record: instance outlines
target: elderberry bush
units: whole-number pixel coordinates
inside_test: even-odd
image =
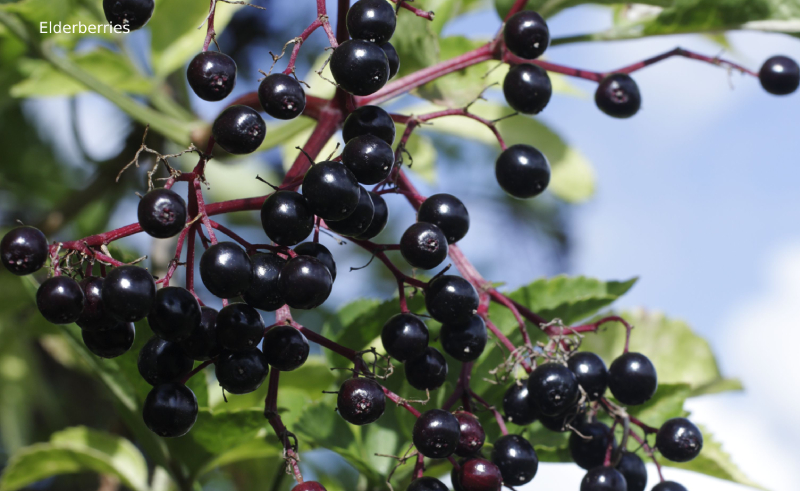
[[[682,410],[687,397],[732,386],[720,376],[707,345],[683,325],[634,313],[603,311],[635,283],[573,278],[540,279],[513,292],[502,287],[502,278],[485,278],[460,247],[476,235],[467,188],[424,197],[417,188],[413,158],[421,154],[418,135],[447,117],[477,125],[497,142],[496,157],[479,163],[488,190],[529,205],[560,198],[550,185],[563,158],[548,142],[504,125],[552,110],[556,74],[595,82],[595,106],[611,118],[630,119],[646,108],[633,74],[655,60],[603,72],[558,65],[547,20],[553,12],[525,10],[526,1],[496,2],[505,24],[494,38],[453,60],[423,62],[409,46],[439,19],[416,3],[358,0],[335,14],[319,1],[315,18],[268,61],[254,91],[239,94],[250,74],[238,74],[237,49],[218,35],[230,2],[210,2],[204,42],[190,53],[186,35],[168,50],[162,47],[164,32],[154,30],[155,74],[179,78],[184,88],[217,109],[213,122],[169,131],[187,112],[161,90],[142,115],[156,118],[149,129],[179,144],[201,138],[183,152],[167,155],[142,143],[127,169],[143,155],[157,156],[135,207],[137,222],[81,238],[48,240],[40,229],[22,224],[8,231],[0,242],[0,258],[6,270],[34,289],[32,302],[52,332],[67,340],[71,363],[97,375],[122,411],[133,442],[87,430],[85,458],[75,457],[68,468],[113,473],[128,489],[150,489],[147,479],[124,474],[105,453],[117,443],[132,453],[149,452],[140,467],[161,474],[182,490],[202,487],[200,474],[247,460],[267,461],[298,480],[293,491],[324,491],[345,486],[323,471],[320,482],[302,479],[301,451],[325,447],[347,458],[361,476],[360,489],[398,488],[413,491],[445,491],[447,474],[455,491],[493,491],[535,483],[540,461],[570,461],[585,471],[580,491],[630,491],[686,489],[676,482],[648,483],[645,462],[681,466],[733,480],[742,480],[713,439]],[[268,194],[211,202],[209,189],[232,173],[236,156],[255,154],[292,139],[313,126],[303,147],[284,149],[290,162],[280,177],[270,171]],[[787,56],[773,56],[756,72],[720,59],[678,49],[661,57],[682,56],[750,74],[771,95],[789,95],[800,86],[799,66]],[[378,290],[380,280],[348,262],[343,247],[362,248],[371,258],[369,268],[384,268],[397,294],[385,302],[358,299],[334,313],[330,300],[333,289],[354,280]],[[449,75],[467,75],[489,60],[504,67],[484,70],[467,104],[411,114],[400,96],[412,93],[433,103],[448,102]],[[158,0],[105,0],[102,5],[107,22],[134,30],[160,22]],[[118,241],[140,233],[169,246],[172,259],[135,258],[118,248]],[[298,75],[300,55],[314,46],[309,37],[314,31],[326,32],[330,46],[319,53],[324,65],[307,77]],[[698,344],[697,363],[666,350]],[[24,456],[10,462],[0,489],[20,471]],[[172,165],[188,153],[198,157],[193,169]],[[480,107],[485,103],[504,111],[491,119]],[[58,466],[43,466],[35,476],[55,475]],[[125,99],[120,107],[138,114],[137,102]],[[179,57],[185,71],[160,65]],[[406,200],[415,216],[394,212]],[[512,269],[519,258],[495,258]],[[482,96],[489,89],[505,106]],[[236,211],[240,221],[219,217]],[[239,190],[233,176],[224,185]],[[320,85],[333,95],[321,98]],[[51,343],[48,350],[68,349]]]

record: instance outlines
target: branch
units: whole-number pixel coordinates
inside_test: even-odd
[[[390,0],[394,3],[398,5],[398,8],[403,8],[413,13],[417,16],[432,21],[434,18],[435,13],[432,11],[425,11],[414,7],[409,4],[409,0]]]

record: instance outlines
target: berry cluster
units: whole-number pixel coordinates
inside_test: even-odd
[[[580,491],[645,491],[647,477],[642,459],[627,448],[631,437],[649,457],[687,463],[700,453],[704,440],[698,428],[685,418],[670,419],[656,429],[628,415],[624,407],[644,404],[657,393],[656,368],[644,354],[625,351],[608,366],[594,353],[578,350],[579,341],[564,338],[595,330],[604,322],[626,322],[616,316],[582,326],[548,330],[549,322],[499,292],[466,260],[456,244],[469,233],[470,216],[463,202],[449,193],[422,198],[404,174],[401,156],[413,128],[433,118],[456,115],[473,117],[494,131],[503,150],[494,164],[497,184],[513,198],[526,199],[540,195],[550,183],[550,166],[544,154],[526,143],[506,147],[494,124],[460,109],[415,118],[389,113],[368,99],[380,91],[386,99],[420,86],[422,77],[385,84],[398,73],[400,60],[390,41],[396,28],[397,10],[386,0],[358,0],[343,17],[350,39],[332,39],[331,71],[338,87],[337,96],[323,105],[307,96],[293,69],[299,42],[286,72],[266,75],[254,96],[224,108],[212,125],[209,145],[193,173],[173,173],[163,188],[149,190],[138,202],[138,224],[80,240],[49,245],[41,231],[24,225],[8,232],[0,243],[1,263],[16,276],[36,273],[50,258],[52,275],[40,284],[35,301],[43,317],[54,324],[78,324],[87,348],[101,358],[124,355],[134,343],[134,323],[146,320],[153,334],[138,354],[139,374],[153,387],[143,405],[143,418],[148,427],[163,438],[187,434],[197,419],[198,403],[185,381],[212,363],[220,386],[231,394],[250,393],[270,379],[265,415],[284,442],[290,439],[277,411],[278,373],[302,368],[310,353],[309,339],[353,362],[353,374],[337,391],[337,411],[353,426],[374,423],[385,413],[388,399],[417,416],[411,435],[418,458],[410,491],[446,491],[441,480],[424,475],[426,459],[450,459],[455,491],[492,491],[526,484],[536,476],[539,461],[532,441],[507,430],[506,423],[524,427],[536,421],[553,432],[569,432],[569,451],[575,463],[587,470]],[[434,343],[461,366],[457,390],[443,407],[421,412],[385,387],[361,355],[294,322],[290,311],[313,309],[327,301],[338,272],[333,253],[318,241],[322,227],[368,250],[389,268],[399,284],[399,312],[385,321],[380,334],[385,357],[402,363],[407,382],[416,390],[433,391],[443,386],[449,370],[447,359]],[[250,154],[262,145],[268,128],[259,111],[282,121],[316,113],[323,145],[340,127],[345,145],[339,156],[314,163],[321,144],[308,145],[276,191],[265,197],[206,205],[201,192],[205,166],[215,145],[232,154]],[[547,106],[553,91],[548,73],[536,59],[549,47],[550,35],[545,19],[516,2],[500,36],[475,52],[475,60],[499,59],[512,65],[501,87],[508,105],[521,114],[537,114]],[[223,101],[235,88],[237,65],[229,55],[207,50],[214,33],[211,14],[204,49],[188,64],[187,81],[197,96],[206,101]],[[178,237],[176,255],[165,278],[154,278],[147,269],[112,259],[105,245],[139,231],[160,239]],[[514,355],[501,412],[472,391],[469,384],[473,364],[486,350],[490,334]],[[598,81],[595,102],[604,113],[617,118],[631,118],[641,107],[641,95],[629,73],[650,63],[644,62],[609,74],[560,71]],[[757,76],[771,94],[786,95],[800,86],[800,70],[793,60],[780,56],[768,59]],[[404,194],[417,210],[416,222],[408,226],[397,244],[374,244],[389,221],[386,193]],[[209,217],[221,212],[258,210],[268,245],[252,245]],[[137,30],[152,16],[154,0],[103,0],[108,22]],[[518,319],[525,346],[516,346],[491,322],[487,306],[493,301],[509,309]],[[385,253],[397,250],[412,269],[432,270],[450,259],[462,275],[439,271],[428,282],[404,273]],[[194,242],[199,236],[206,247],[198,262],[200,278],[207,291],[223,301],[219,311],[206,306],[194,290]],[[423,316],[409,311],[405,286],[421,290],[428,316],[442,326],[433,340]],[[503,434],[484,452],[487,437],[473,402],[495,418]],[[187,244],[187,287],[169,286],[180,259],[184,240]],[[524,322],[530,321],[554,339],[534,349]],[[333,36],[323,9],[301,39],[320,27]],[[188,202],[170,188],[178,181],[190,182]],[[318,482],[301,482],[293,491],[325,491]],[[681,485],[664,480],[653,491],[686,491]],[[395,149],[395,120],[407,126]],[[259,311],[276,312],[276,323],[268,326]],[[467,65],[443,63],[440,76]],[[691,55],[696,59],[721,64],[720,60]],[[231,241],[217,241],[216,232],[224,233]],[[451,413],[459,397],[465,405]],[[94,275],[95,262],[101,264],[99,277]],[[77,259],[86,270],[73,267]],[[290,456],[297,448],[286,444]]]

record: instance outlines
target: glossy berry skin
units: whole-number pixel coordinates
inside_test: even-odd
[[[399,70],[400,64],[400,59],[398,54],[396,50],[392,44],[387,42],[387,43],[381,45],[381,48],[384,52],[386,56],[389,63],[390,72],[389,73],[389,80],[395,77]]]
[[[483,446],[485,442],[485,432],[477,418],[473,414],[463,411],[459,411],[454,414],[459,423],[460,433],[459,443],[454,453],[461,457],[471,457],[477,454]]]
[[[498,467],[493,463],[487,460],[480,458],[468,459],[463,463],[457,477],[459,488],[464,491],[500,491],[502,484],[502,476]]]
[[[542,193],[548,186],[551,174],[550,165],[546,157],[537,149],[531,146],[523,144],[519,144],[509,147],[501,153],[496,162],[495,173],[499,185],[507,193],[513,197],[520,199],[526,199],[534,197]]]
[[[676,482],[672,481],[663,481],[652,488],[652,491],[687,491],[687,488],[680,484]]]
[[[552,95],[552,87],[550,79],[546,71],[538,66],[530,64],[520,64],[511,67],[503,82],[503,93],[508,104],[516,111],[525,114],[539,114],[547,105]]]
[[[665,458],[674,462],[687,462],[692,460],[701,452],[703,445],[703,437],[699,428],[686,418],[672,418],[664,423],[659,430],[656,437],[656,446],[661,453]]]
[[[21,226],[9,231],[0,242],[0,258],[4,266],[12,273],[19,276],[29,275],[41,269],[48,257],[48,244],[45,235],[39,230],[33,227]]]
[[[773,56],[766,61],[762,66],[759,72],[759,79],[762,86],[767,92],[776,95],[787,95],[795,92],[800,84],[800,68],[794,60],[785,56]]]
[[[652,363],[645,355],[639,353],[627,352],[615,359],[609,368],[608,386],[615,398],[624,405],[640,405],[649,400],[655,393],[658,387],[656,370]]]
[[[82,288],[74,279],[64,276],[56,276],[45,280],[39,287],[36,294],[36,302],[39,311],[46,320],[54,324],[69,324],[75,322],[80,316],[83,310],[85,298]]]
[[[580,394],[578,383],[573,373],[565,366],[554,363],[547,363],[537,367],[531,374],[528,380],[529,395],[540,413],[546,416],[555,416],[564,412],[577,402]]]
[[[437,267],[447,258],[448,250],[448,241],[444,234],[439,227],[433,224],[421,222],[418,222],[411,225],[404,233],[400,241],[400,251],[406,261],[413,267],[427,270]]]
[[[76,324],[80,327],[85,330],[95,331],[113,327],[117,322],[106,310],[102,301],[102,286],[105,280],[101,277],[96,277],[90,276],[83,279],[79,284],[84,294],[84,306],[80,317],[76,320]]]
[[[228,153],[240,155],[252,153],[260,146],[266,135],[267,128],[264,121],[257,111],[247,106],[241,105],[235,105],[227,108],[217,117],[212,126],[212,134],[217,144]]]
[[[292,489],[292,491],[327,491],[319,482],[313,481],[303,481],[305,482],[295,485]]]
[[[377,136],[368,134],[355,137],[346,144],[342,154],[342,161],[353,174],[360,183],[367,185],[380,183],[388,177],[394,164],[394,153],[390,145]]]
[[[643,461],[638,455],[627,452],[623,452],[616,468],[624,477],[626,481],[628,491],[645,491],[647,480],[647,470]]]
[[[144,26],[151,19],[155,5],[154,0],[103,0],[103,8],[107,21],[112,25],[121,29],[125,32],[134,31]],[[123,29],[127,26],[127,30]]]
[[[331,231],[346,237],[355,237],[366,231],[371,223],[374,216],[374,206],[369,192],[360,185],[359,201],[354,211],[346,219],[335,221],[326,221],[325,223]]]
[[[243,300],[249,305],[258,309],[269,311],[274,311],[285,304],[281,292],[278,280],[280,272],[286,263],[286,260],[273,253],[264,253],[255,255],[250,258],[253,266],[253,278],[248,289],[242,296]]]
[[[194,362],[192,358],[188,357],[178,343],[162,340],[155,335],[145,344],[139,353],[137,366],[140,374],[144,380],[153,386],[171,382],[178,382],[192,370]]]
[[[386,142],[387,144],[392,145],[395,137],[395,125],[389,113],[380,107],[367,105],[360,107],[351,112],[345,120],[342,131],[342,135],[346,144],[352,139],[362,135],[374,135]]]
[[[151,274],[143,268],[132,266],[123,266],[112,269],[107,275],[102,287],[102,301],[107,311],[118,321],[129,322],[135,322],[145,318],[150,312],[156,297],[156,287],[155,282]]]
[[[375,380],[364,378],[352,378],[345,381],[340,388],[337,397],[337,411],[348,423],[356,425],[365,425],[377,421],[383,414],[385,410],[385,395],[381,387]]]
[[[303,241],[310,235],[314,226],[314,216],[305,197],[298,192],[286,190],[279,190],[269,196],[264,202],[261,209],[261,221],[263,229],[269,238],[277,244],[284,246],[293,246]]]
[[[590,470],[584,477],[581,483],[580,491],[627,491],[627,485],[624,476],[614,468],[601,466]]]
[[[378,45],[368,41],[356,39],[352,39],[342,43],[335,49],[330,61],[330,68],[335,81],[342,89],[354,95],[361,96],[369,95],[378,91],[385,85],[389,78],[390,68],[386,54]]]
[[[233,90],[236,84],[237,65],[233,59],[226,54],[215,51],[205,51],[196,55],[189,64],[187,71],[187,81],[196,95],[205,101],[220,101],[226,98]]]
[[[156,238],[169,238],[179,234],[186,224],[186,218],[187,214],[185,200],[173,191],[166,189],[152,189],[140,201],[138,207],[138,221],[144,231],[149,235]]]
[[[631,117],[637,113],[641,106],[641,96],[637,85],[633,79],[627,74],[611,74],[601,81],[595,93],[595,100],[597,107],[607,115],[617,118],[627,118]]]
[[[521,436],[510,434],[501,437],[495,441],[491,457],[493,463],[500,469],[505,486],[519,486],[529,483],[537,474],[539,461],[537,454],[529,441]]]
[[[396,27],[396,15],[394,7],[385,0],[359,0],[347,11],[346,23],[349,34],[354,39],[366,40],[380,45],[388,41],[392,36]]]
[[[300,83],[293,77],[289,75],[281,73],[276,73],[267,76],[259,85],[258,94],[259,100],[266,113],[277,119],[286,120],[294,119],[302,113],[306,105],[306,95]]]
[[[527,59],[535,59],[542,55],[549,45],[550,41],[550,36],[549,29],[544,19],[536,12],[527,10],[518,12],[507,21],[504,30],[504,41],[507,49],[517,56]]]
[[[574,432],[570,435],[569,442],[569,448],[571,456],[574,462],[580,467],[587,470],[603,465],[609,444],[616,448],[616,442],[611,443],[613,436],[608,426],[601,422],[593,422],[577,425],[577,431],[581,433]]]
[[[186,338],[199,326],[201,319],[201,310],[198,301],[188,290],[180,287],[166,287],[158,290],[152,310],[147,318],[150,326],[154,333],[162,339],[170,341],[180,341]]]
[[[172,438],[182,436],[189,432],[196,421],[198,413],[198,404],[194,393],[185,385],[178,383],[166,383],[155,386],[148,395],[145,401],[143,409],[143,419],[148,428],[159,436]]]
[[[231,298],[241,295],[247,291],[253,279],[253,265],[246,252],[238,245],[232,242],[219,242],[206,250],[200,258],[200,275],[203,283],[212,294],[221,298]]]
[[[112,327],[99,331],[82,331],[82,338],[88,350],[97,356],[109,359],[117,357],[129,351],[133,344],[135,339],[135,328],[133,323],[119,322]]]
[[[466,323],[458,324],[443,324],[440,333],[440,341],[445,352],[457,360],[463,362],[470,362],[476,360],[484,351],[487,341],[487,329],[484,321],[479,315],[473,315]]]
[[[243,394],[252,392],[258,389],[267,377],[269,370],[269,366],[262,352],[258,348],[245,351],[233,352],[223,351],[220,355],[215,368],[216,377],[223,389],[232,394]]]
[[[569,358],[567,365],[570,370],[574,373],[579,384],[584,390],[590,400],[596,400],[603,396],[606,390],[608,383],[608,371],[604,362],[599,356],[594,353],[588,352],[578,352]]]
[[[285,325],[272,327],[264,336],[263,349],[264,355],[270,366],[281,371],[291,371],[301,367],[306,361],[308,357],[310,349],[309,343],[305,336],[298,330],[291,326]]]
[[[457,198],[450,194],[443,193],[430,196],[421,204],[417,214],[417,221],[429,223],[438,226],[445,235],[449,244],[452,244],[462,239],[468,233],[470,222],[469,213],[463,203]]]
[[[382,196],[374,192],[369,191],[369,194],[373,204],[374,210],[373,218],[367,230],[355,238],[365,240],[369,240],[380,234],[384,229],[388,221],[389,215],[388,207]]]
[[[298,256],[289,260],[283,268],[279,276],[279,286],[286,304],[293,308],[300,309],[312,309],[322,304],[330,294],[333,282],[331,273],[321,261],[313,257],[307,256]]]
[[[443,409],[431,409],[420,415],[413,426],[412,439],[417,450],[426,457],[439,459],[448,457],[454,453],[459,443],[460,433],[460,426],[455,416]]]
[[[428,476],[424,476],[416,479],[411,482],[406,491],[448,491],[447,486],[438,479]]]
[[[356,178],[342,163],[327,161],[313,165],[306,174],[303,181],[303,194],[306,198],[312,212],[325,220],[343,220],[352,214],[359,203],[360,187]]]
[[[431,347],[427,347],[422,355],[408,360],[404,363],[405,367],[406,378],[411,386],[419,390],[433,390],[442,386],[445,381],[448,371],[448,366],[444,357],[439,351]]]
[[[328,269],[331,274],[333,282],[335,281],[337,272],[335,261],[332,254],[328,248],[317,242],[305,242],[294,248],[294,252],[298,255],[309,256],[313,257],[321,261]]]
[[[414,314],[408,313],[400,313],[389,318],[382,328],[381,337],[382,343],[389,356],[401,362],[421,356],[427,348],[429,340],[429,332],[424,322]]]
[[[520,383],[515,383],[510,386],[504,395],[503,400],[503,411],[506,417],[509,422],[521,426],[526,426],[536,421],[537,415],[534,403],[530,399],[527,383],[528,382],[524,381]]]
[[[192,332],[187,338],[180,342],[180,344],[186,355],[195,360],[200,361],[206,361],[216,356],[220,353],[220,348],[217,339],[216,324],[216,320],[218,313],[215,309],[204,306],[201,309],[201,322]]]
[[[245,303],[232,303],[220,310],[217,316],[216,325],[218,343],[222,349],[230,351],[242,351],[254,349],[259,345],[264,334],[265,324],[259,312],[251,306]]]
[[[466,280],[460,277],[452,275],[442,275],[430,282],[425,294],[425,301],[426,309],[433,318],[442,323],[458,324],[468,321],[478,308],[479,300],[477,292],[473,286]]]

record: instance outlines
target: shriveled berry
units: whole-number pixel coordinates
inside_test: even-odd
[[[255,349],[259,344],[264,334],[265,326],[263,319],[256,309],[245,303],[232,303],[220,310],[217,316],[216,323],[217,336],[218,342],[222,349],[230,351],[241,351]]]
[[[385,395],[381,387],[375,380],[364,378],[350,378],[343,383],[339,390],[337,398],[337,409],[340,415],[348,422],[355,425],[366,425],[378,420],[383,414],[385,410]]]
[[[158,290],[152,310],[147,317],[149,325],[155,334],[162,339],[170,341],[180,341],[186,338],[199,326],[201,319],[201,310],[197,299],[186,288],[176,287],[166,287]]]
[[[401,313],[393,316],[387,320],[382,329],[381,336],[382,343],[386,351],[391,357],[396,359],[401,362],[421,356],[425,351],[428,345],[429,339],[429,332],[426,325],[420,318],[413,314],[409,313]]]
[[[301,114],[305,108],[306,104],[306,97],[305,92],[299,82],[292,76],[280,73],[270,75],[263,79],[259,86],[258,93],[259,100],[266,113],[277,119],[286,120],[293,119]]]
[[[233,394],[243,394],[252,392],[258,389],[267,377],[269,370],[269,366],[262,352],[256,348],[244,351],[232,352],[223,351],[218,360],[215,367],[216,378],[223,389]]]
[[[484,321],[479,315],[473,315],[467,322],[459,324],[443,324],[440,333],[440,341],[445,352],[457,360],[463,362],[470,362],[475,360],[483,353],[488,339],[486,326]]]
[[[143,379],[153,386],[170,382],[178,382],[192,370],[194,360],[187,356],[179,344],[174,342],[164,340],[154,336],[145,344],[139,353],[137,365],[139,372]]]
[[[248,304],[255,308],[267,311],[274,311],[285,304],[281,292],[278,280],[280,273],[287,261],[276,254],[270,253],[262,253],[254,255],[250,258],[253,266],[253,278],[248,289],[242,296],[243,300]]]
[[[233,59],[226,54],[215,51],[204,51],[194,57],[187,68],[187,79],[190,86],[197,96],[206,101],[220,101],[226,98],[233,90],[236,84],[237,65]]]
[[[20,226],[9,231],[0,242],[0,258],[4,266],[12,273],[19,276],[29,275],[41,269],[48,257],[48,244],[45,235],[38,229],[28,226]]]
[[[253,266],[247,253],[238,245],[232,242],[219,242],[206,250],[201,257],[199,270],[202,281],[208,290],[214,295],[221,298],[232,298],[241,295],[247,291],[253,279]]]
[[[431,347],[427,347],[422,355],[408,360],[404,363],[405,367],[406,378],[410,385],[419,390],[433,390],[443,385],[446,379],[448,371],[448,365],[442,354],[436,349]]]
[[[457,419],[450,413],[441,409],[431,409],[420,415],[413,426],[412,439],[417,450],[427,458],[445,458],[453,454],[458,446],[460,435],[460,426]]]
[[[112,327],[99,331],[82,330],[82,338],[88,350],[97,356],[109,359],[117,357],[129,351],[133,344],[135,339],[135,328],[133,323],[123,322],[119,322]]]
[[[196,397],[190,389],[181,383],[166,383],[155,386],[148,395],[143,406],[143,418],[146,425],[150,430],[162,437],[177,437],[182,436],[189,432],[196,421],[198,413],[198,406]]]
[[[389,113],[380,107],[368,105],[360,107],[351,112],[345,120],[342,130],[343,140],[347,143],[354,138],[364,135],[371,135],[379,137],[388,144],[392,146],[395,136],[395,125]]]
[[[36,294],[36,303],[39,311],[46,320],[54,324],[70,324],[79,319],[84,307],[85,296],[81,287],[74,279],[64,276],[55,276],[44,281],[39,287]]]
[[[266,124],[257,111],[247,106],[241,105],[235,105],[227,108],[217,117],[212,126],[212,134],[217,144],[228,153],[235,154],[248,154],[256,151],[265,138],[267,129]]]
[[[404,233],[400,241],[400,251],[406,261],[413,267],[423,269],[431,269],[437,267],[447,258],[448,250],[448,241],[444,234],[439,227],[433,224],[421,222],[418,222],[411,225]]]
[[[307,339],[304,334],[292,326],[284,325],[280,325],[271,328],[264,336],[263,351],[265,357],[270,366],[281,371],[291,371],[301,367],[306,361],[309,355],[310,347]]]
[[[436,278],[429,283],[425,293],[425,305],[430,315],[439,322],[444,323],[456,324],[468,321],[478,308],[479,298],[476,290],[468,281],[460,277],[452,275],[443,275]]]

